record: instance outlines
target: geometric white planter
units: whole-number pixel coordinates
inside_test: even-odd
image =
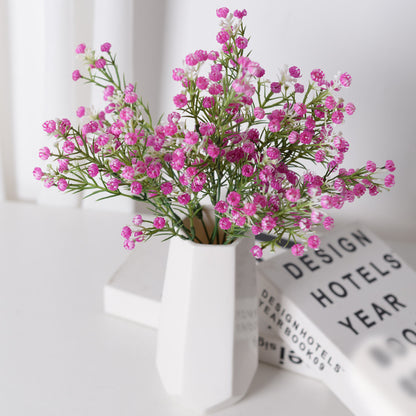
[[[170,242],[161,307],[157,346],[156,363],[162,382],[168,394],[177,397],[185,405],[201,412],[213,411],[231,404],[242,398],[247,391],[257,368],[258,360],[257,342],[258,337],[256,283],[254,258],[249,251],[255,241],[250,237],[244,237],[229,245],[200,244],[174,237]]]

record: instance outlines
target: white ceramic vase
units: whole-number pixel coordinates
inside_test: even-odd
[[[177,397],[184,405],[202,412],[213,411],[236,402],[245,395],[256,371],[258,362],[257,340],[258,336],[255,261],[249,250],[253,244],[252,237],[243,237],[229,245],[198,244],[175,236],[170,243],[162,301],[157,345],[156,364],[163,384],[169,395]]]

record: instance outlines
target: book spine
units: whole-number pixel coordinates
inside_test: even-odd
[[[264,331],[259,334],[258,342],[259,354],[259,360],[264,363],[284,369],[301,375],[313,378],[317,378],[318,374],[310,368],[300,356],[286,343],[279,337],[271,331]]]
[[[283,342],[301,358],[314,377],[324,382],[329,388],[354,414],[359,415],[374,416],[355,387],[356,376],[352,364],[348,359],[308,318],[301,309],[275,287],[259,269],[258,273],[259,309],[259,321],[264,321],[268,330],[273,332],[275,336],[281,338]]]

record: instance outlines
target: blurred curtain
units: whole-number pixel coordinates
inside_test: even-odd
[[[98,203],[94,200],[44,189],[32,176],[33,168],[41,164],[37,156],[39,148],[47,145],[47,137],[42,130],[43,121],[59,117],[76,121],[75,112],[79,105],[101,107],[101,94],[90,87],[73,81],[71,75],[74,69],[81,67],[74,50],[79,43],[84,43],[93,48],[99,48],[102,43],[109,42],[116,53],[119,66],[129,80],[134,82],[138,76],[150,77],[154,85],[159,85],[154,78],[158,72],[145,67],[139,60],[134,63],[135,50],[151,52],[148,45],[151,41],[144,34],[152,34],[152,23],[150,15],[163,19],[164,1],[149,2],[141,0],[0,0],[0,46],[2,51],[0,70],[0,126],[0,199],[35,201],[43,204],[64,205],[103,209],[129,211],[133,209],[132,201],[115,198]],[[152,91],[150,101],[157,104],[158,91]],[[152,39],[161,50],[162,36],[160,36]]]

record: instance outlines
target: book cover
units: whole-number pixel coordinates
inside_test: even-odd
[[[295,257],[290,253],[272,257],[258,265],[259,303],[260,320],[266,321],[266,328],[282,338],[319,376],[338,397],[357,415],[416,415],[416,273],[395,253],[371,231],[361,225],[354,225],[327,234],[322,240],[320,250],[307,252],[302,257]]]

